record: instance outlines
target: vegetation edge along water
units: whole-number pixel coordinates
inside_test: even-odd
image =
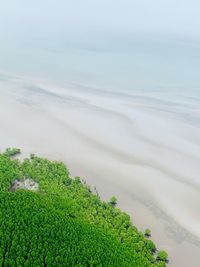
[[[117,201],[116,197],[111,197],[110,201],[106,202],[101,200],[97,191],[93,192],[89,186],[83,181],[79,177],[71,178],[68,169],[62,162],[54,161],[38,157],[32,153],[29,158],[20,161],[16,156],[21,150],[14,148],[9,148],[4,152],[0,153],[0,266],[4,267],[26,266],[63,267],[67,266],[88,267],[128,267],[132,266],[139,267],[165,267],[168,261],[168,254],[164,251],[158,251],[155,244],[150,240],[151,232],[148,228],[144,234],[138,230],[131,220],[129,215],[117,208]]]

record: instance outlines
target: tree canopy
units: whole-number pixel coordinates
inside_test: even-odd
[[[10,149],[5,152],[0,154],[0,266],[5,266],[9,267],[22,266],[71,267],[75,266],[80,267],[129,267],[133,266],[138,267],[153,267],[160,266],[161,262],[165,266],[166,258],[160,253],[157,260],[154,254],[156,247],[154,243],[148,239],[133,225],[129,216],[116,207],[116,198],[111,198],[111,202],[106,202],[101,200],[98,194],[93,193],[89,186],[78,177],[72,179],[66,166],[61,162],[55,161],[51,161],[32,155],[21,162],[12,156],[17,154],[20,150],[14,150]],[[19,189],[14,192],[10,190],[11,185],[15,180],[30,179],[39,184],[39,190],[35,192],[23,189]]]

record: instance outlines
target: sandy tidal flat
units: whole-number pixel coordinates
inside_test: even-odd
[[[71,84],[61,87],[39,81],[6,75],[1,75],[0,84],[0,149],[2,150],[6,147],[20,147],[25,154],[34,153],[51,158],[58,159],[66,162],[72,175],[78,175],[84,178],[93,186],[97,187],[102,197],[107,199],[113,194],[117,196],[119,201],[119,206],[130,213],[134,221],[140,229],[151,228],[153,237],[160,249],[166,249],[170,255],[170,265],[178,267],[199,267],[198,257],[200,252],[200,129],[200,93],[196,91],[192,93],[173,91],[139,91],[135,90],[124,92],[117,91],[113,92],[81,85]]]

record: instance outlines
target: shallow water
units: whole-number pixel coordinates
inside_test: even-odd
[[[153,237],[160,249],[165,249],[169,252],[171,266],[189,267],[197,267],[200,248],[200,177],[200,94],[197,89],[192,92],[177,90],[162,91],[154,90],[131,90],[115,91],[96,88],[83,84],[68,83],[64,85],[60,85],[42,80],[2,74],[0,81],[0,149],[10,146],[20,147],[25,154],[36,153],[51,158],[62,160],[66,162],[73,176],[78,175],[84,178],[93,186],[97,186],[101,196],[107,200],[113,194],[117,196],[120,207],[130,213],[133,220],[140,229],[151,228]]]

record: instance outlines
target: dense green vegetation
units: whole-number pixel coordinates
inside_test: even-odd
[[[157,259],[161,261],[166,262],[168,261],[168,256],[167,252],[166,252],[162,250],[163,251],[159,251],[157,254]]]
[[[146,229],[145,231],[145,235],[146,237],[150,237],[151,235],[151,230],[150,229]]]
[[[102,201],[98,195],[93,193],[88,185],[81,181],[80,177],[70,178],[68,170],[63,163],[40,158],[34,155],[22,162],[10,157],[19,153],[19,150],[8,149],[5,153],[0,154],[0,266],[12,267],[19,266],[35,266],[57,267],[61,266],[94,267],[129,267],[127,266],[148,267],[165,266],[167,258],[166,254],[160,253],[158,257],[154,255],[156,248],[153,242],[145,237],[131,222],[130,217],[125,213],[116,208],[117,200],[114,196],[108,203]],[[35,192],[19,189],[14,192],[10,192],[10,188],[13,181],[30,178],[39,184],[39,190]]]
[[[17,155],[21,153],[20,149],[16,148],[7,148],[5,152],[3,153],[6,155],[10,157]]]

